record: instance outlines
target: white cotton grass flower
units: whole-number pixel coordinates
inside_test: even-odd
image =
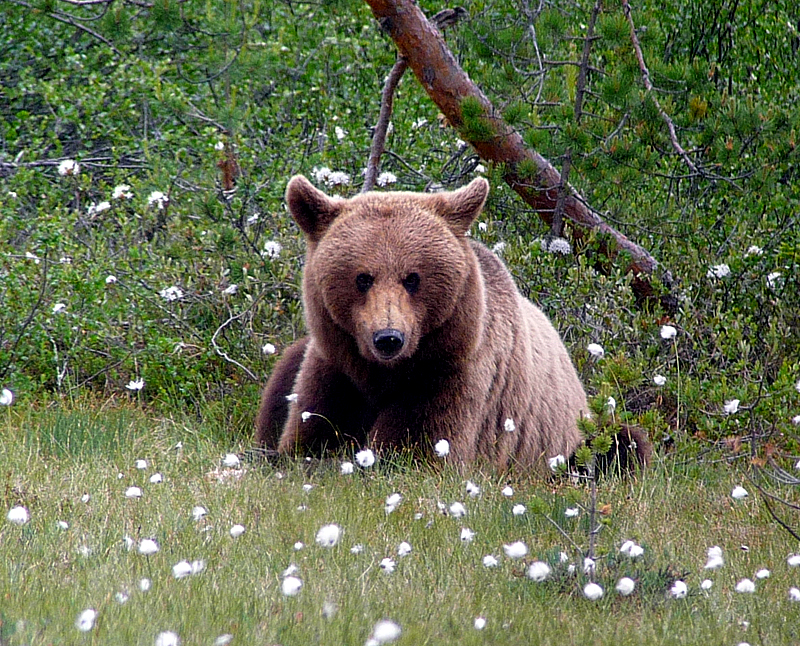
[[[57,521],[56,525],[60,530],[65,531],[69,529],[69,525],[66,521],[60,520],[58,521]]]
[[[476,630],[482,630],[485,628],[486,624],[486,620],[484,617],[480,616],[475,618],[473,625]]]
[[[592,601],[598,600],[602,597],[604,592],[602,587],[598,583],[590,582],[585,585],[583,589],[583,593],[586,598]]]
[[[474,539],[476,533],[468,527],[462,527],[460,534],[460,539],[462,543],[471,543]]]
[[[787,560],[787,562],[788,566],[793,567],[800,567],[800,554],[793,554],[795,555],[790,555]]]
[[[221,635],[215,639],[213,646],[227,646],[235,637],[231,634],[227,633],[222,635]]]
[[[355,458],[356,462],[360,467],[364,468],[368,468],[374,465],[376,460],[375,455],[371,449],[363,449],[355,454]]]
[[[194,521],[198,521],[203,519],[207,514],[208,512],[206,508],[200,505],[192,507],[191,514]]]
[[[764,252],[762,248],[756,245],[750,245],[747,249],[744,256],[751,256],[753,255],[758,256],[762,256]]]
[[[502,241],[501,241],[493,245],[492,249],[493,253],[498,254],[498,255],[503,253],[505,249],[506,245],[506,243]]]
[[[131,486],[126,489],[125,493],[125,497],[128,498],[137,499],[142,497],[142,491],[140,487],[135,486]]]
[[[706,591],[710,590],[713,586],[713,581],[709,579],[706,579],[701,582],[700,586],[701,590]]]
[[[729,415],[734,414],[738,411],[740,403],[740,399],[732,399],[730,400],[726,400],[723,407],[724,412]]]
[[[799,589],[795,587],[791,587],[789,591],[789,597],[790,601],[796,602],[800,602],[800,589]]]
[[[277,259],[280,255],[283,249],[282,245],[278,241],[270,240],[265,242],[261,256],[273,260]]]
[[[184,292],[180,287],[176,286],[172,286],[161,289],[158,294],[164,299],[169,302],[173,302],[179,300],[184,297]]]
[[[736,486],[732,491],[731,495],[734,499],[739,500],[746,498],[749,494],[745,488],[741,486]]]
[[[751,579],[745,578],[736,583],[734,590],[738,593],[743,593],[747,594],[755,592],[755,584]]]
[[[381,173],[380,173],[376,179],[376,184],[379,186],[384,187],[390,184],[393,184],[397,182],[397,176],[393,173],[386,171]]]
[[[379,566],[384,572],[389,573],[393,573],[396,567],[396,563],[391,557],[387,557],[380,560]]]
[[[158,484],[162,482],[163,482],[163,476],[162,474],[157,472],[150,476],[149,481],[152,484]]]
[[[151,579],[147,578],[142,578],[139,582],[139,587],[140,591],[145,592],[149,591],[152,585]]]
[[[364,545],[362,544],[356,544],[351,547],[350,552],[353,554],[359,554],[363,552],[364,550]]]
[[[246,529],[243,525],[239,524],[235,524],[230,528],[229,532],[232,538],[237,538],[245,533]]]
[[[317,544],[323,547],[329,548],[334,546],[338,543],[341,536],[341,528],[336,524],[328,524],[319,529],[316,535],[316,540]]]
[[[197,559],[190,563],[191,572],[189,572],[193,575],[198,574],[204,570],[206,566],[205,560]]]
[[[131,391],[139,391],[143,389],[145,383],[143,379],[133,379],[127,383],[125,387]]]
[[[293,597],[298,595],[303,585],[302,580],[294,576],[286,576],[283,580],[281,586],[281,591],[284,596]]]
[[[340,473],[343,475],[351,475],[354,471],[354,466],[352,462],[348,461],[343,461],[340,465]]]
[[[121,605],[127,602],[130,598],[126,591],[120,591],[115,594],[115,600]]]
[[[782,272],[772,272],[767,275],[766,280],[767,284],[770,289],[775,289],[778,287],[782,277]]]
[[[676,580],[673,584],[669,590],[669,595],[676,599],[681,599],[686,597],[688,593],[688,587],[685,582],[680,580]]]
[[[505,497],[512,497],[514,494],[513,488],[510,486],[506,486],[501,490],[501,494]]]
[[[716,278],[721,279],[726,277],[730,275],[731,270],[728,264],[723,263],[716,265],[712,265],[707,272],[707,277],[712,278]]]
[[[443,458],[449,455],[450,451],[450,445],[449,441],[445,439],[440,439],[434,446],[434,451],[438,457]]]
[[[302,487],[303,491],[307,493],[311,491],[314,487],[314,485],[309,483],[307,483],[302,485]]]
[[[763,568],[758,570],[755,574],[755,578],[759,580],[763,580],[769,578],[771,575],[770,569]]]
[[[222,460],[222,465],[226,468],[239,468],[241,464],[240,459],[237,454],[233,453],[226,453]]]
[[[82,632],[90,632],[94,627],[98,612],[91,608],[83,611],[79,614],[76,620],[75,625],[78,630]]]
[[[704,568],[713,570],[721,568],[724,564],[722,548],[718,546],[714,546],[707,549],[707,562]]]
[[[555,456],[548,459],[548,465],[551,471],[556,472],[565,467],[566,463],[566,459],[561,453]]]
[[[105,283],[108,285],[115,284],[119,281],[118,280],[115,275],[108,275],[105,279]]]
[[[154,642],[154,646],[180,646],[180,639],[177,633],[170,631],[165,631],[158,634]]]
[[[268,342],[263,345],[261,349],[263,354],[268,355],[272,355],[276,353],[276,348],[274,344]]]
[[[665,385],[667,380],[666,377],[660,374],[656,374],[653,378],[653,382],[658,386],[660,387]]]
[[[305,546],[304,542],[298,541],[294,543],[293,548],[295,551],[299,551],[303,549]]]
[[[677,334],[677,330],[674,326],[670,325],[663,325],[660,330],[660,334],[661,338],[667,340],[675,338]]]
[[[609,396],[606,402],[605,408],[608,412],[613,414],[615,412],[617,405],[616,398]]]
[[[372,634],[367,643],[371,646],[378,646],[382,644],[390,643],[395,641],[400,637],[402,630],[398,624],[388,619],[384,619],[376,623],[373,629]]]
[[[596,343],[591,343],[587,346],[587,350],[591,356],[597,359],[603,358],[605,354],[604,348],[600,345]]]
[[[296,564],[292,563],[282,572],[281,577],[284,578],[291,576],[297,573],[299,570]]]
[[[149,206],[155,206],[162,211],[169,202],[169,197],[161,191],[152,191],[148,196],[147,201]]]
[[[146,460],[144,459],[136,459],[134,463],[135,468],[138,470],[145,470],[148,468],[148,464]]]
[[[512,507],[512,514],[515,516],[521,516],[525,514],[526,513],[526,509],[525,505],[519,504],[517,504]]]
[[[65,312],[67,307],[66,304],[60,302],[53,305],[52,310],[53,314],[58,314],[63,313]]]
[[[551,569],[549,565],[541,561],[536,561],[531,563],[527,570],[527,577],[536,582],[541,582],[547,579],[551,573]]]
[[[460,502],[453,502],[448,509],[449,515],[455,518],[459,518],[466,515],[467,511],[464,505]]]
[[[525,543],[521,541],[517,541],[512,543],[503,545],[504,552],[508,558],[515,559],[520,559],[524,557],[528,554],[528,549]]]
[[[402,500],[402,495],[398,493],[393,493],[386,498],[385,503],[384,509],[386,514],[390,514],[395,510]]]
[[[28,523],[30,518],[27,508],[23,506],[15,506],[10,509],[7,515],[8,522],[20,526]]]
[[[0,406],[9,406],[13,403],[14,397],[14,393],[10,389],[6,388],[2,388],[0,391]]]
[[[412,552],[412,547],[410,543],[403,541],[398,546],[397,551],[398,557],[402,557],[406,556]]]
[[[482,562],[485,567],[490,568],[499,566],[499,562],[497,558],[493,555],[487,555],[483,557]]]
[[[516,426],[514,420],[511,418],[507,418],[504,422],[504,430],[509,433],[513,432],[516,430]]]
[[[583,559],[583,570],[584,574],[590,575],[594,573],[596,569],[596,561],[588,556]]]
[[[575,508],[566,508],[564,513],[565,517],[570,518],[574,518],[578,516],[580,512],[579,508],[577,507],[573,507]]]
[[[157,542],[152,539],[147,538],[141,540],[139,544],[138,550],[140,554],[147,556],[154,554],[159,551],[159,547]]]
[[[122,184],[115,186],[112,192],[112,198],[116,200],[123,199],[131,199],[133,196],[130,185],[125,184]]]
[[[481,494],[481,488],[471,481],[467,481],[465,485],[466,493],[471,497],[477,497]]]
[[[80,166],[78,162],[72,159],[66,159],[61,161],[58,167],[58,174],[61,176],[77,176],[80,172]]]
[[[628,596],[634,592],[635,586],[635,582],[632,578],[628,577],[622,577],[618,582],[615,588],[618,593],[623,596]]]
[[[172,571],[174,578],[179,579],[186,578],[192,574],[192,565],[188,561],[184,560],[176,564],[172,567]]]
[[[135,540],[126,534],[123,537],[122,541],[126,551],[131,551],[135,545]]]

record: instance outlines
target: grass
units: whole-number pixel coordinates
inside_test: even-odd
[[[798,643],[800,604],[789,602],[788,591],[800,578],[785,560],[798,546],[772,524],[755,497],[735,502],[729,492],[743,477],[725,463],[683,467],[664,459],[636,480],[604,480],[597,493],[603,527],[597,538],[597,580],[607,591],[602,599],[593,603],[582,597],[585,574],[571,575],[557,561],[562,550],[580,564],[588,543],[588,489],[567,482],[534,480],[523,474],[502,474],[414,464],[403,457],[343,477],[336,461],[312,467],[299,462],[276,467],[247,465],[243,478],[217,481],[222,455],[238,448],[219,440],[219,428],[194,428],[183,420],[160,420],[134,409],[9,410],[0,416],[3,512],[20,503],[30,509],[31,521],[23,526],[0,523],[0,642],[4,644],[103,643],[152,644],[161,631],[176,631],[185,644],[211,644],[220,635],[233,634],[233,644],[362,644],[378,619],[391,618],[404,629],[398,644],[679,644]],[[298,597],[286,598],[280,592],[281,574],[293,562],[304,585]],[[752,595],[734,593],[735,583],[763,567],[772,571]],[[317,530],[330,522],[343,528],[340,544],[328,549],[314,543]],[[123,536],[156,539],[161,550],[148,558],[124,546]],[[555,568],[546,583],[534,583],[525,576],[526,564],[538,558]],[[171,567],[182,560],[204,560],[204,571],[184,579],[174,579]],[[723,547],[726,565],[714,573],[703,572],[706,550],[714,544]],[[618,555],[619,545],[629,537],[646,548],[642,561],[632,562]],[[516,562],[503,556],[503,544],[522,539],[531,550],[527,558]],[[79,613],[89,607],[99,611],[93,631],[83,634],[74,625]],[[624,598],[613,592],[617,579],[627,574],[638,581],[634,595]],[[436,504],[463,501],[469,513],[459,520],[443,514]],[[687,599],[669,599],[667,589],[679,577],[690,586]],[[396,492],[404,498],[389,516],[384,512],[385,497]],[[398,567],[389,575],[378,566],[383,557],[393,557]],[[133,484],[143,488],[141,499],[127,499],[123,493]],[[481,564],[484,554],[497,555],[501,565],[490,569]],[[412,554],[399,558],[395,551],[402,540],[412,544]],[[479,497],[466,496],[467,478],[482,488]],[[476,531],[474,542],[461,544],[461,527]],[[228,529],[238,522],[247,528],[241,537],[232,539]],[[202,520],[194,521],[191,509],[200,504],[209,511]],[[528,512],[515,518],[510,510],[514,503],[525,504]],[[576,520],[564,517],[565,508],[584,507]],[[708,594],[698,588],[706,576],[715,582]],[[472,627],[478,615],[488,620],[483,632]],[[506,483],[515,488],[512,499],[500,494]],[[337,607],[332,617],[322,616],[325,603]],[[152,579],[150,591],[138,589],[142,578]],[[159,485],[148,482],[155,471],[165,478]],[[134,468],[138,457],[148,460],[145,471]],[[363,544],[363,553],[351,554],[353,544]],[[115,598],[121,591],[130,597],[124,604]]]

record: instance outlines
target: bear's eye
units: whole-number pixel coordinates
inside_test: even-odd
[[[366,293],[372,286],[374,281],[374,277],[369,274],[365,273],[357,274],[356,281],[356,285],[358,290],[362,293]]]
[[[417,292],[419,288],[420,282],[420,276],[416,273],[410,273],[401,281],[404,287],[409,294],[413,294]]]

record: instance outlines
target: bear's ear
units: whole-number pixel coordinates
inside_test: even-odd
[[[478,177],[469,184],[453,192],[435,195],[442,200],[437,205],[437,211],[450,225],[454,232],[460,235],[466,233],[472,223],[480,214],[489,192],[489,182],[484,178]]]
[[[285,198],[290,214],[310,240],[317,242],[321,237],[339,213],[344,200],[330,197],[313,186],[308,179],[301,175],[295,175],[288,183]]]

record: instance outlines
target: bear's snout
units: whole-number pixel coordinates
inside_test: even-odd
[[[375,332],[373,336],[373,344],[379,356],[384,359],[388,360],[397,356],[402,350],[405,344],[405,337],[402,331],[391,328],[387,328]]]

